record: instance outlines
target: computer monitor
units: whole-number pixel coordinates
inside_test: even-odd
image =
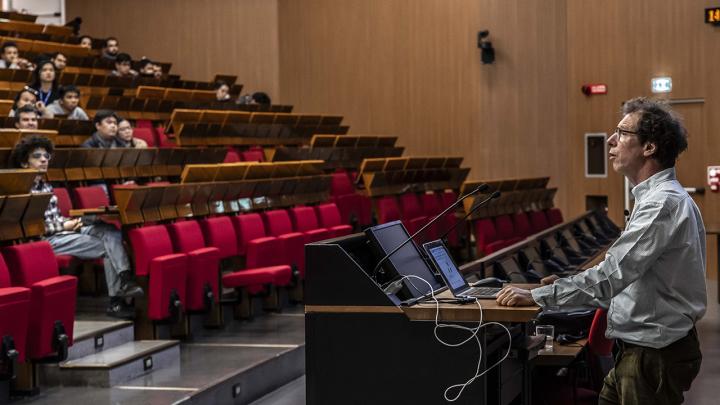
[[[386,274],[378,280],[382,283],[394,280],[402,276],[413,275],[421,278],[429,283],[433,291],[443,287],[421,255],[419,250],[412,240],[391,256],[383,265]],[[369,228],[365,231],[378,260],[392,251],[409,238],[408,232],[400,221],[395,221]],[[400,299],[420,298],[430,293],[428,285],[417,279],[406,279],[403,283],[406,297],[401,296]]]

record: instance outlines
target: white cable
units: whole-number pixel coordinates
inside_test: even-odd
[[[464,389],[478,378],[481,377],[500,364],[508,357],[511,349],[512,339],[511,331],[504,325],[497,322],[488,322],[483,324],[483,310],[479,300],[475,297],[475,301],[479,309],[479,321],[478,326],[474,328],[459,325],[439,323],[439,318],[440,304],[434,293],[432,286],[428,281],[418,276],[412,275],[407,275],[400,278],[401,283],[404,279],[408,279],[410,285],[418,291],[420,291],[409,279],[414,278],[420,280],[429,286],[431,297],[435,303],[436,308],[435,319],[434,336],[438,342],[448,347],[460,347],[474,338],[478,345],[479,355],[475,375],[464,383],[452,385],[446,388],[444,392],[444,397],[446,401],[453,402],[459,399]],[[477,335],[480,329],[490,325],[497,325],[503,328],[507,334],[509,339],[507,351],[501,359],[491,366],[480,372],[483,352],[480,340]],[[443,328],[464,330],[470,332],[470,336],[458,343],[453,343],[443,340],[438,334],[438,330]],[[448,397],[450,391],[459,387],[457,395],[451,398]]]

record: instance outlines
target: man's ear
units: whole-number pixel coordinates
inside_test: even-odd
[[[651,142],[646,142],[643,146],[643,156],[648,157],[650,157],[656,153],[657,149],[656,144],[655,144]]]

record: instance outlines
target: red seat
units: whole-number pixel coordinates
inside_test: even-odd
[[[346,172],[337,172],[332,174],[331,189],[332,201],[337,205],[341,215],[342,221],[349,224],[353,223],[353,217],[361,225],[369,225],[372,221],[372,203],[370,198],[357,194],[350,178]]]
[[[239,152],[233,148],[228,148],[226,155],[223,162],[226,163],[234,163],[242,161],[242,158]]]
[[[189,220],[166,225],[175,252],[187,254],[188,260],[186,291],[186,309],[194,311],[208,310],[211,302],[215,303],[219,302],[219,288],[220,254],[218,249],[213,247],[206,247],[202,232],[198,223],[193,220]]]
[[[253,149],[241,152],[242,160],[248,162],[261,162],[265,161],[264,154],[262,150]]]
[[[181,253],[175,254],[167,229],[161,224],[132,229],[127,234],[134,253],[136,276],[148,276],[148,317],[152,320],[161,320],[169,318],[174,315],[170,310],[171,306],[182,312],[181,306],[187,305],[186,294],[188,259],[187,255]]]
[[[529,214],[530,218],[530,222],[531,228],[533,233],[538,233],[550,227],[550,226],[544,212],[540,211],[531,211]]]
[[[482,218],[474,222],[475,230],[475,234],[477,253],[479,255],[488,253],[488,246],[499,241],[495,227],[495,226],[492,220],[488,218]]]
[[[307,244],[320,241],[329,238],[331,234],[329,230],[320,226],[313,208],[305,206],[290,208],[289,212],[292,222],[294,230],[298,232],[302,232],[305,236],[305,243]]]
[[[207,246],[218,248],[221,259],[227,259],[238,255],[238,249],[236,236],[231,219],[226,216],[218,217],[206,218],[199,221],[205,240]]]
[[[5,262],[0,255],[0,339],[7,337],[12,338],[12,342],[17,353],[16,362],[25,362],[27,338],[28,334],[28,324],[30,317],[31,290],[24,287],[12,287],[8,270]],[[2,353],[0,356],[6,357],[9,353]],[[11,348],[5,347],[6,351]]]
[[[549,225],[552,226],[563,223],[564,221],[562,213],[558,208],[551,208],[546,210],[545,211],[545,212]]]
[[[512,220],[509,215],[501,215],[494,218],[495,227],[497,234],[498,239],[502,241],[500,249],[514,244],[522,240],[522,238],[517,235],[514,228]]]
[[[148,147],[157,147],[157,142],[153,128],[141,127],[136,127],[133,131],[133,137],[144,140],[147,144]]]
[[[58,207],[60,211],[62,216],[69,217],[70,211],[73,207],[71,199],[68,190],[65,188],[61,188],[53,188],[53,192],[57,198]]]
[[[376,200],[376,204],[378,221],[381,224],[387,223],[393,221],[400,219],[400,210],[396,199],[392,196],[386,196],[380,198]]]
[[[321,226],[329,230],[330,236],[334,238],[344,236],[349,234],[353,231],[351,225],[342,224],[341,217],[338,207],[333,203],[325,203],[327,204],[322,204],[316,207],[316,212]]]
[[[448,244],[452,247],[460,247],[460,235],[468,233],[465,227],[465,223],[464,221],[456,225],[453,231],[449,232],[447,236]],[[457,201],[458,197],[456,193],[452,191],[447,191],[439,193],[438,198],[440,199],[441,211],[448,207]],[[441,234],[452,228],[458,221],[458,219],[455,215],[456,211],[451,209],[445,216],[445,227]]]
[[[305,271],[305,258],[304,254],[305,234],[293,231],[291,221],[288,213],[284,210],[271,210],[263,213],[263,220],[268,234],[277,237],[280,241],[282,250],[291,264],[297,267],[301,279],[304,279]]]
[[[171,140],[166,132],[165,132],[163,127],[157,127],[156,131],[158,138],[158,146],[161,148],[172,148],[176,147],[176,144]]]
[[[152,121],[153,120],[139,119],[137,120],[136,121],[136,128],[145,128],[154,129]]]
[[[429,221],[433,220],[438,215],[442,212],[442,210],[438,196],[434,193],[426,193],[421,195],[420,200],[422,207],[422,211]],[[425,231],[425,239],[432,240],[438,239],[445,229],[450,229],[451,225],[447,220],[440,218],[429,229]]]
[[[512,215],[513,226],[515,230],[515,234],[519,237],[526,238],[532,234],[532,230],[526,212],[519,212]]]
[[[282,247],[282,243],[278,238],[266,236],[263,221],[259,214],[253,213],[236,216],[231,218],[236,231],[238,243],[238,250],[246,259],[246,270],[240,270],[226,281],[235,284],[244,276],[248,277],[250,281],[244,281],[246,287],[252,285],[251,281],[259,277],[264,272],[271,276],[269,281],[262,284],[270,283],[279,286],[286,286],[290,284],[292,277],[291,263]],[[259,286],[249,287],[249,293],[257,292]],[[227,287],[234,287],[226,283],[223,276],[223,284]]]
[[[76,206],[79,209],[96,208],[109,206],[110,204],[108,196],[103,188],[98,186],[91,186],[89,187],[76,187],[74,190]]]
[[[423,214],[418,197],[415,193],[407,193],[400,195],[399,200],[401,210],[401,218],[405,226],[410,234],[413,234],[419,230],[427,221],[427,217]]]
[[[41,241],[10,246],[3,249],[3,255],[10,271],[13,286],[30,288],[31,294],[29,324],[26,347],[26,357],[33,360],[39,359],[57,354],[62,361],[67,353],[67,347],[72,346],[75,314],[77,287],[77,278],[72,276],[60,276],[52,248],[48,242]]]

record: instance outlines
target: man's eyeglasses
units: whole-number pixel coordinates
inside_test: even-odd
[[[631,134],[636,135],[639,133],[635,131],[632,131],[620,128],[621,127],[617,127],[612,131],[611,136],[616,134],[619,138],[622,134]]]
[[[34,159],[39,159],[43,157],[47,160],[50,160],[51,156],[51,154],[46,152],[36,152],[29,155]]]

